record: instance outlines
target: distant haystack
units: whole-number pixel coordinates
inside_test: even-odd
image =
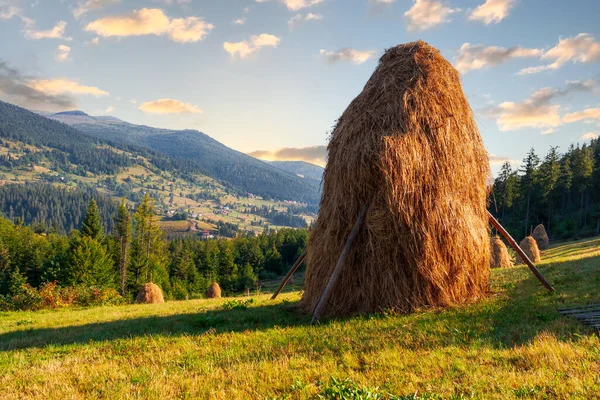
[[[541,259],[539,249],[536,241],[532,236],[528,236],[522,240],[520,244],[521,248],[527,256],[533,263],[538,263]],[[525,262],[520,258],[522,257],[517,257],[517,264],[524,264]]]
[[[545,250],[549,248],[549,239],[546,231],[543,224],[538,224],[535,228],[532,233],[532,237],[534,238],[537,243],[539,249],[541,250]]]
[[[395,46],[386,51],[364,89],[351,103],[340,118],[331,136],[319,215],[310,235],[307,251],[305,290],[299,307],[307,312],[313,312],[330,278],[355,222],[365,205],[371,204],[361,228],[348,253],[339,279],[323,309],[323,315],[342,315],[377,312],[387,308],[406,313],[423,306],[445,306],[467,302],[486,295],[489,275],[490,242],[486,202],[488,191],[486,185],[490,177],[489,161],[470,107],[461,87],[461,76],[439,51],[422,41]]]
[[[491,255],[490,264],[491,268],[508,268],[513,266],[513,262],[508,251],[506,246],[502,240],[498,236],[494,236],[491,241]]]
[[[145,304],[153,304],[164,303],[164,299],[163,296],[162,291],[159,286],[153,283],[146,283],[140,291],[136,299],[136,303]]]
[[[206,293],[206,297],[211,299],[216,298],[220,298],[221,296],[221,291],[220,287],[217,282],[213,282],[208,288]]]

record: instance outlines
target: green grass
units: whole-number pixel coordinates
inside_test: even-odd
[[[161,305],[136,305],[59,311],[0,313],[0,398],[109,398],[181,398],[252,399],[256,398],[439,399],[487,398],[564,399],[600,399],[600,340],[597,333],[569,318],[561,317],[556,311],[559,307],[600,302],[600,239],[561,244],[547,251],[539,269],[556,286],[557,294],[548,294],[525,267],[492,271],[492,296],[473,304],[444,310],[422,310],[410,315],[379,315],[324,322],[317,326],[309,326],[310,317],[295,311],[300,292],[287,292],[272,303],[267,293],[253,297],[251,302],[247,298],[171,302]]]

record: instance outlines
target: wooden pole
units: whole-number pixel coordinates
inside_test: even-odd
[[[289,280],[296,271],[300,266],[304,260],[307,254],[305,249],[304,251],[300,256],[292,267],[288,272],[281,282],[278,288],[272,296],[270,300],[274,300],[279,294],[283,289]]]
[[[334,287],[335,287],[340,276],[345,259],[352,246],[352,244],[359,232],[361,226],[370,207],[370,203],[367,203],[363,208],[357,219],[344,247],[331,276],[316,306],[312,317],[311,324],[314,324],[320,317],[325,304],[328,300]]]
[[[555,290],[551,284],[547,281],[520,247],[512,237],[492,215],[488,210],[488,217],[490,222],[502,235],[506,239],[509,244],[525,262],[529,268],[541,283],[551,292],[555,292]]]

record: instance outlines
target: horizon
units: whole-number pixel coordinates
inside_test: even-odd
[[[463,87],[474,113],[495,173],[505,159],[516,166],[532,146],[541,155],[554,145],[565,151],[570,144],[582,143],[600,135],[600,115],[598,62],[600,58],[600,29],[594,17],[600,14],[600,3],[573,1],[566,10],[558,0],[525,2],[513,0],[354,0],[351,8],[337,0],[228,0],[217,3],[185,0],[168,1],[84,0],[53,4],[15,0],[1,0],[0,5],[0,31],[5,38],[0,61],[0,99],[30,109],[55,112],[81,110],[90,115],[115,117],[130,123],[174,130],[195,129],[236,150],[266,160],[300,160],[323,166],[328,131],[370,77],[383,50],[397,44],[422,39],[437,48],[462,73]]]

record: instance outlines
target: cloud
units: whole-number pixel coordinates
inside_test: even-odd
[[[480,21],[486,24],[498,23],[509,15],[509,11],[515,4],[516,0],[486,0],[484,4],[478,6],[473,11],[469,13],[468,18],[470,20]]]
[[[70,53],[71,49],[69,46],[63,45],[59,45],[57,48],[57,52],[55,56],[55,60],[62,62],[67,61],[69,58]]]
[[[358,65],[361,64],[374,57],[377,51],[371,50],[359,50],[351,48],[343,48],[336,51],[327,51],[323,49],[320,50],[320,54],[325,58],[328,63],[335,63],[340,61],[344,61],[351,62]]]
[[[540,133],[543,135],[546,135],[554,133],[554,128],[549,128],[544,130]]]
[[[487,47],[483,45],[472,45],[468,43],[464,43],[461,47],[455,59],[455,66],[462,74],[473,70],[477,70],[486,67],[499,65],[507,62],[514,58],[537,57],[541,55],[543,51],[539,49],[516,47],[505,48],[493,46]]]
[[[165,98],[157,100],[154,101],[146,102],[140,105],[139,109],[146,113],[157,114],[182,114],[189,113],[198,114],[203,113],[203,110],[191,104],[182,102],[178,100]]]
[[[0,20],[8,20],[18,15],[19,11],[19,8],[13,2],[0,0]]]
[[[589,108],[582,111],[571,113],[564,116],[563,120],[567,123],[571,123],[580,121],[589,122],[596,122],[600,124],[600,107],[596,108]]]
[[[488,156],[490,165],[501,165],[507,162],[514,164],[514,163],[519,164],[521,160],[512,159],[508,157],[504,156],[498,156],[494,154],[489,154]]]
[[[100,40],[99,41],[99,37],[96,37],[94,38],[87,43],[87,44],[92,45],[98,45]]]
[[[574,62],[589,63],[600,61],[600,42],[596,41],[594,37],[586,33],[581,33],[574,37],[563,39],[559,39],[559,43],[554,47],[544,53],[541,57],[542,60],[555,60],[550,64],[533,67],[529,67],[521,70],[518,74],[520,75],[537,73],[546,70],[554,70],[559,68],[566,63],[570,61]]]
[[[224,42],[223,48],[234,57],[238,57],[242,59],[247,57],[253,53],[259,51],[263,47],[277,47],[281,39],[273,35],[263,33],[259,35],[253,36],[250,39],[239,42]]]
[[[447,7],[439,0],[414,0],[414,4],[404,15],[407,22],[407,30],[410,31],[425,30],[434,26],[448,21],[448,15],[459,10]]]
[[[323,15],[319,14],[315,14],[309,13],[305,15],[299,14],[297,14],[288,21],[288,26],[290,31],[292,31],[298,27],[299,26],[308,21],[318,20],[322,20],[323,19]]]
[[[294,11],[298,11],[305,8],[311,7],[318,4],[323,2],[325,0],[277,0],[286,5],[289,10]],[[272,0],[256,0],[257,3],[262,3],[267,2]]]
[[[600,132],[587,132],[581,136],[581,139],[587,140],[596,139],[599,137],[600,137]]]
[[[120,0],[88,0],[79,2],[72,12],[74,17],[77,19],[81,17],[85,14],[93,10],[98,10],[108,5],[120,3]]]
[[[244,25],[246,23],[247,19],[246,17],[242,17],[244,18],[239,18],[234,21],[233,22],[234,25]]]
[[[109,114],[113,112],[114,112],[115,108],[114,106],[109,106],[105,111],[104,109],[104,113]]]
[[[124,15],[100,18],[92,22],[85,27],[86,31],[95,33],[104,37],[120,37],[149,35],[166,36],[175,42],[184,43],[196,42],[204,39],[209,32],[214,28],[214,25],[206,22],[201,18],[197,17],[176,18],[170,19],[161,9],[155,9],[143,8]]]
[[[75,81],[63,78],[56,79],[33,79],[28,82],[28,86],[46,94],[53,95],[68,94],[66,93],[75,94],[80,94],[98,96],[107,96],[109,93],[94,86],[90,86],[82,85]]]
[[[498,105],[490,107],[486,112],[489,116],[495,117],[498,126],[501,131],[510,131],[525,128],[531,128],[542,129],[546,132],[550,129],[555,128],[563,124],[563,120],[560,116],[560,105],[550,103],[557,98],[563,97],[576,92],[593,92],[597,87],[597,81],[593,80],[586,81],[568,81],[563,88],[559,89],[543,88],[536,91],[528,98],[519,103],[509,102],[505,102]]]
[[[261,159],[271,161],[303,161],[322,166],[325,166],[326,162],[327,150],[326,146],[311,146],[313,147],[293,148],[287,147],[274,150],[260,150],[249,153],[250,156]]]
[[[29,85],[31,78],[22,74],[19,70],[9,67],[8,64],[0,60],[0,94],[2,98],[18,105],[28,108],[52,111],[57,111],[77,108],[77,104],[75,100],[72,96],[63,94],[53,94],[44,92]]]
[[[50,30],[34,30],[33,27],[36,23],[32,20],[24,17],[24,21],[27,27],[25,31],[25,37],[29,39],[39,40],[42,39],[60,39],[70,41],[73,39],[70,37],[65,37],[64,35],[67,24],[65,21],[59,21],[59,23]]]

